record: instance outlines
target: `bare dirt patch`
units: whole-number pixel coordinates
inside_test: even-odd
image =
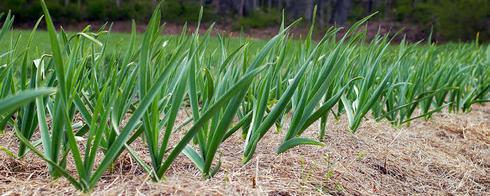
[[[450,194],[490,195],[490,107],[476,106],[470,114],[455,114],[439,113],[430,121],[419,120],[412,123],[410,127],[392,128],[387,122],[377,122],[367,119],[357,134],[351,134],[347,131],[346,119],[336,120],[330,118],[325,147],[301,146],[277,156],[274,151],[284,135],[272,129],[259,144],[255,157],[246,165],[241,164],[243,139],[237,134],[225,142],[221,148],[222,169],[214,178],[206,180],[186,157],[182,156],[177,160],[167,174],[167,178],[161,182],[152,182],[149,178],[128,155],[122,155],[113,170],[105,175],[94,192],[95,195],[143,194],[226,195],[256,194],[261,195],[308,195],[343,194],[365,195]],[[65,179],[51,180],[46,171],[45,162],[31,154],[21,160],[15,160],[0,152],[0,192],[9,195],[79,194]],[[0,146],[12,147],[16,145],[16,141],[11,131],[0,137]],[[140,141],[132,145],[144,158],[145,148]],[[316,138],[317,125],[313,125],[305,134]]]
[[[406,24],[384,21],[371,21],[365,25],[368,39],[374,38],[377,34],[386,35],[393,37],[392,42],[396,43],[404,39],[411,42],[416,42],[427,39],[430,32],[425,32],[424,29],[431,29],[412,24]],[[253,39],[269,39],[273,37],[277,34],[280,27],[279,25],[273,25],[261,28],[252,28],[242,31],[239,29],[234,29],[230,23],[217,23],[213,28],[212,36],[218,34],[231,37],[235,37],[244,36]],[[97,30],[103,26],[107,27],[111,23],[111,31],[116,32],[123,32],[127,33],[131,32],[131,21],[115,21],[111,22],[97,21],[83,21],[85,22],[65,23],[58,23],[57,26],[62,26],[64,30],[78,32],[90,25],[93,30]],[[166,22],[162,33],[166,35],[177,35],[181,33],[183,29],[183,24],[172,22]],[[294,26],[289,31],[291,37],[298,38],[303,38],[307,36],[310,27],[306,24]],[[319,40],[323,37],[325,32],[330,26],[319,26],[317,25],[313,35],[314,39]],[[19,29],[31,30],[35,24],[29,23],[17,23],[13,25]],[[203,35],[213,23],[205,22],[201,24],[199,31]],[[187,27],[187,32],[194,32],[198,25],[194,22],[190,22]],[[138,23],[135,28],[139,32],[144,32],[147,26],[145,23]],[[339,38],[344,35],[348,27],[345,27],[340,31]],[[42,23],[41,22],[40,28],[45,28]],[[444,40],[437,40],[441,43],[444,43]],[[403,36],[394,36],[398,34]]]

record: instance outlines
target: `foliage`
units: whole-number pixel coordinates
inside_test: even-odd
[[[434,14],[437,19],[437,31],[445,38],[451,40],[460,40],[465,41],[474,40],[477,36],[478,33],[481,40],[490,40],[490,33],[489,29],[490,23],[490,1],[484,0],[454,0],[452,1],[444,1],[438,6],[433,6]]]
[[[249,15],[242,17],[238,18],[238,23],[234,24],[234,29],[238,29],[243,28],[247,30],[251,28],[263,28],[273,26],[279,23],[280,21],[280,16],[281,16],[279,11],[275,9],[265,10],[256,10],[252,11]]]
[[[490,24],[490,1],[484,0],[432,0],[414,3],[410,0],[402,0],[397,2],[396,8],[397,20],[404,22],[408,22],[420,24],[418,28],[424,28],[429,32],[431,27],[435,27],[435,33],[436,33],[446,40],[465,41],[475,40],[478,34],[480,40],[486,41],[490,40],[490,32],[488,27]]]

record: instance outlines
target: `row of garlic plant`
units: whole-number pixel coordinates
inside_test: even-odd
[[[429,119],[433,113],[447,108],[451,111],[469,111],[473,104],[488,102],[490,89],[490,49],[477,44],[462,44],[448,48],[424,43],[391,45],[389,37],[377,36],[368,42],[364,31],[358,31],[368,18],[356,23],[337,40],[340,29],[330,28],[319,42],[312,41],[313,25],[304,42],[290,39],[287,32],[295,22],[287,27],[283,23],[278,34],[255,52],[246,41],[241,40],[239,47],[229,49],[226,45],[227,39],[218,36],[219,45],[216,49],[209,46],[212,25],[204,35],[186,33],[185,29],[181,35],[171,40],[161,36],[160,9],[154,12],[141,43],[136,42],[136,29],[134,23],[127,50],[116,54],[109,54],[107,41],[110,36],[110,27],[93,32],[88,27],[79,33],[69,35],[63,31],[57,32],[46,6],[42,3],[51,46],[51,54],[30,54],[29,48],[21,49],[15,46],[20,38],[12,39],[10,49],[1,55],[1,103],[2,127],[11,126],[20,142],[16,158],[21,158],[30,151],[46,161],[51,177],[64,177],[76,188],[85,192],[93,190],[99,180],[123,153],[128,153],[154,181],[159,181],[181,153],[187,156],[205,177],[211,177],[219,171],[220,161],[218,154],[221,144],[234,134],[241,134],[243,141],[243,163],[251,160],[261,139],[275,127],[284,137],[276,152],[281,153],[299,145],[322,145],[327,132],[327,118],[332,114],[337,120],[342,114],[347,117],[350,132],[356,132],[364,118],[370,114],[377,120],[386,119],[396,127],[421,117]],[[146,145],[149,162],[130,146],[138,139]],[[305,137],[303,133],[319,120],[318,138]],[[13,19],[9,14],[0,33],[0,40],[11,27]],[[178,115],[184,111],[189,114],[184,122],[178,121]],[[70,171],[67,166],[70,159],[74,162],[74,171]],[[35,28],[28,40],[28,47],[32,44]],[[37,130],[40,136],[38,141],[33,137]]]
[[[15,125],[25,133],[23,134],[33,134],[37,120],[32,112],[34,106],[31,102],[39,96],[46,96],[55,92],[55,89],[47,88],[42,88],[34,89],[35,87],[33,81],[36,77],[27,78],[33,74],[30,72],[28,60],[29,56],[28,52],[30,45],[28,44],[26,48],[17,48],[18,39],[16,40],[11,40],[8,48],[0,50],[0,117],[2,117],[0,123],[0,133],[3,133],[6,125],[15,123],[7,116],[17,115],[17,121]],[[5,17],[4,13],[0,14],[0,19],[5,18],[0,31],[0,40],[4,40],[12,26],[15,17],[9,12]],[[25,153],[25,149],[21,148],[19,152],[21,155]],[[29,43],[33,36],[32,32],[29,37]],[[11,154],[8,150],[2,147],[1,149]],[[20,55],[14,52],[20,50]],[[17,68],[14,64],[20,65]],[[36,23],[36,28],[39,23]],[[22,85],[17,85],[18,82]]]

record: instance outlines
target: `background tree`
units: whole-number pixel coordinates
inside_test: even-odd
[[[437,37],[443,40],[472,40],[478,33],[482,40],[489,40],[490,28],[490,0],[165,0],[162,6],[162,19],[168,22],[176,22],[195,21],[199,12],[200,6],[204,6],[204,21],[216,21],[237,30],[241,29],[269,27],[279,24],[283,9],[289,21],[302,17],[306,23],[312,20],[314,6],[317,6],[317,23],[319,28],[327,28],[332,25],[347,26],[353,22],[376,11],[381,12],[371,21],[375,20],[382,24],[398,24],[403,27],[409,27],[426,35],[434,28]],[[157,4],[159,0],[46,0],[52,15],[59,22],[98,21],[110,21],[135,19],[139,21],[146,21]],[[16,16],[16,23],[32,23],[42,14],[39,0],[0,0],[0,12],[6,12],[10,9]]]

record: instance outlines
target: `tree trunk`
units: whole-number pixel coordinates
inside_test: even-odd
[[[324,2],[326,0],[318,0],[317,3],[317,18],[318,24],[321,28],[322,27],[325,25],[325,8],[326,10]]]
[[[223,15],[232,13],[236,13],[240,14],[240,13],[242,9],[242,5],[248,0],[215,0],[213,4],[215,4],[218,9],[217,8],[217,12],[219,15]]]
[[[240,16],[244,16],[245,12],[245,0],[240,0],[240,4],[239,13]]]
[[[368,0],[367,5],[367,14],[370,14],[372,12],[373,8],[374,1],[373,3],[374,0]]]
[[[305,7],[306,7],[305,12],[305,19],[308,21],[312,21],[314,5],[314,0],[306,0],[305,3],[306,4]]]
[[[385,0],[385,18],[390,19],[394,18],[393,17],[393,8],[396,2],[396,0]]]
[[[291,17],[296,19],[297,18],[304,17],[305,15],[305,10],[307,9],[305,0],[301,1],[297,0],[286,0],[286,5],[285,9],[290,16]],[[311,0],[306,0],[306,1],[310,1]]]
[[[351,0],[336,0],[334,6],[332,13],[331,22],[333,24],[341,26],[345,25],[347,21],[347,19],[349,15],[351,4]]]

